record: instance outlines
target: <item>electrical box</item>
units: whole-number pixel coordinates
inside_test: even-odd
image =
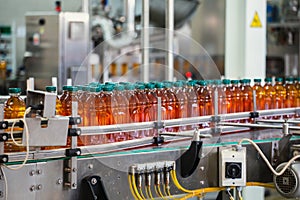
[[[219,157],[219,184],[221,187],[232,186],[245,186],[246,184],[246,149],[245,147],[237,146],[234,146],[230,147],[224,147],[220,148]]]

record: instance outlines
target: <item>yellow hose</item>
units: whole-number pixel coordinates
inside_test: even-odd
[[[132,175],[128,175],[128,179],[129,185],[130,190],[135,200],[139,200],[139,198],[137,197],[132,185],[131,176]]]
[[[131,183],[133,186],[133,190],[135,191],[136,195],[139,200],[143,200],[143,199],[140,195],[137,188],[136,184],[135,177],[134,175],[130,175],[131,177]]]
[[[258,186],[268,188],[275,189],[275,188],[274,184],[265,183],[257,182],[248,182],[247,181],[246,186]]]
[[[150,186],[147,186],[146,189],[148,192],[148,194],[151,200],[154,200],[151,190]]]
[[[146,199],[143,193],[142,188],[143,187],[139,187],[139,191],[140,195],[143,199]]]

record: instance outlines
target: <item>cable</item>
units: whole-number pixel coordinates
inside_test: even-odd
[[[139,187],[139,192],[140,196],[144,199],[146,199],[143,193],[142,187]]]
[[[247,181],[246,186],[258,186],[272,189],[276,189],[275,188],[274,184],[263,183],[257,182],[248,182]]]
[[[147,196],[148,197],[152,200],[154,200],[151,190],[150,186],[146,186],[146,190]]]
[[[239,200],[243,200],[242,193],[241,194],[242,188],[243,187],[236,187],[238,192],[238,196]]]
[[[297,159],[300,158],[300,155],[297,155],[293,157],[293,158],[288,161],[288,162],[283,168],[280,172],[278,172],[275,170],[274,170],[272,166],[262,151],[255,142],[247,138],[243,138],[239,143],[240,146],[243,141],[246,141],[253,145],[258,152],[261,156],[267,165],[274,175],[279,176],[281,176],[285,171],[292,163],[293,162]]]
[[[229,188],[226,188],[227,194],[229,195],[229,199],[232,200],[234,200],[234,198],[230,191],[231,188],[227,187]]]
[[[26,162],[28,161],[29,155],[29,132],[28,127],[26,121],[26,115],[31,111],[31,107],[28,107],[25,111],[22,119],[18,119],[18,120],[23,121],[25,130],[26,144],[26,153],[25,158],[22,164],[16,167],[11,167],[4,164],[5,167],[11,170],[16,170],[20,169],[25,166]],[[11,136],[13,140],[14,144],[16,144],[18,146],[22,146],[14,140],[13,134],[13,130],[14,126],[17,121],[17,120],[14,120],[14,122],[11,128]]]
[[[143,199],[140,195],[137,189],[136,185],[135,176],[134,175],[130,175],[131,177],[131,182],[133,186],[133,190],[134,190],[136,195],[139,200],[143,200]]]
[[[133,188],[132,182],[131,179],[131,175],[128,175],[128,179],[129,185],[130,190],[135,200],[139,200],[139,199],[136,194]]]
[[[165,200],[167,199],[162,193],[160,187],[160,185],[158,185],[157,184],[156,189],[160,197]]]

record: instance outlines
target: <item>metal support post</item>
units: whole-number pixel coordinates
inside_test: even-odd
[[[142,26],[143,26],[142,31],[142,41],[141,45],[142,55],[141,80],[144,82],[148,82],[149,80],[149,20],[149,0],[143,0],[143,4]]]
[[[174,60],[173,51],[174,29],[174,0],[166,0],[166,25],[167,51],[167,69],[166,80],[173,81],[174,73]]]

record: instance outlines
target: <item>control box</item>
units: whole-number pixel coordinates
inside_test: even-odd
[[[232,186],[245,186],[246,184],[246,147],[237,146],[234,146],[230,147],[221,147],[219,153],[219,184],[221,187]]]

